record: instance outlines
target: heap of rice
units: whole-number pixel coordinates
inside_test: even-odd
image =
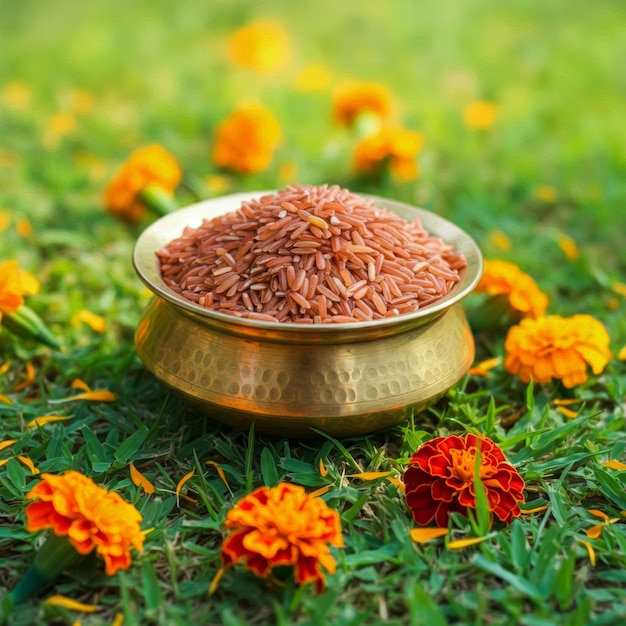
[[[386,209],[376,207],[374,202],[337,186],[291,185],[277,193],[246,201],[235,211],[205,221],[197,228],[186,227],[182,235],[157,252],[163,281],[175,292],[207,308],[239,317],[259,320],[304,323],[341,323],[367,321],[414,312],[439,300],[459,281],[459,272],[466,264],[464,257],[440,239],[430,235],[417,220],[407,222]]]

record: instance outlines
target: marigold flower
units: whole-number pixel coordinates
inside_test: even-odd
[[[273,157],[273,153],[282,136],[281,128],[276,118],[267,110],[259,105],[249,105],[239,109],[220,124],[217,130],[215,143],[212,157],[215,165],[242,173],[257,173],[268,167]]]
[[[417,524],[426,526],[434,520],[438,527],[447,527],[450,512],[466,514],[468,509],[476,509],[474,474],[475,476],[476,450],[480,447],[480,461],[479,476],[486,493],[489,511],[502,521],[508,523],[521,514],[519,504],[523,502],[524,481],[513,466],[509,463],[496,443],[486,437],[468,434],[463,437],[455,435],[436,438],[421,445],[412,457],[404,475],[406,502]]]
[[[26,507],[26,527],[30,532],[51,529],[56,536],[66,537],[79,554],[86,555],[94,550],[104,559],[106,575],[113,575],[120,569],[128,569],[131,563],[130,547],[141,550],[144,542],[144,536],[140,528],[142,517],[133,505],[127,502],[118,494],[95,484],[91,479],[78,472],[71,470],[62,475],[42,474],[42,480],[27,494],[27,498],[35,500]]]
[[[324,90],[331,84],[331,75],[327,68],[320,64],[313,63],[302,68],[296,75],[294,79],[294,86],[300,91],[307,92]]]
[[[146,201],[140,196],[147,188],[157,188],[170,197],[181,181],[182,175],[179,165],[172,155],[159,145],[153,144],[133,152],[129,158],[122,166],[106,188],[104,196],[105,207],[111,214],[120,219],[131,222],[136,222],[140,220],[147,214]]]
[[[319,593],[325,589],[325,571],[332,574],[337,569],[328,545],[343,547],[339,514],[328,507],[323,500],[306,493],[303,487],[282,482],[274,488],[261,487],[241,499],[227,514],[225,524],[230,533],[223,542],[221,556],[224,569],[241,561],[245,567],[261,578],[267,578],[275,566],[294,565],[295,580],[300,584],[312,582]]]
[[[401,180],[412,180],[418,176],[418,170],[416,162],[416,158],[422,148],[424,140],[420,133],[404,129],[397,128],[393,129],[384,129],[377,133],[363,138],[355,148],[354,164],[356,172],[366,175],[379,174],[386,164],[393,177]]]
[[[284,67],[289,57],[290,49],[289,38],[280,23],[269,20],[261,20],[249,24],[235,31],[228,40],[228,54],[231,61],[237,66],[253,70],[265,74],[271,74]]]
[[[36,295],[39,291],[40,286],[38,280],[31,274],[19,268],[18,262],[14,260],[0,262],[0,322],[4,313],[11,313],[17,311],[24,303],[24,295]]]
[[[354,123],[358,116],[364,113],[371,113],[384,120],[389,118],[393,107],[391,94],[385,86],[377,83],[348,81],[338,86],[333,97],[333,115],[338,122],[346,126],[350,126]]]
[[[548,298],[539,288],[533,278],[518,268],[515,264],[501,260],[484,260],[483,274],[476,289],[476,293],[486,293],[492,297],[503,296],[507,297],[509,305],[514,312],[523,317],[538,317],[544,315],[548,304]]]
[[[481,100],[480,100],[469,103],[463,113],[464,120],[468,128],[485,130],[489,128],[494,124],[496,116],[496,107],[492,102]]]
[[[532,379],[537,383],[546,383],[554,379],[561,379],[565,387],[571,388],[588,380],[587,364],[595,374],[601,373],[612,355],[609,348],[610,338],[604,326],[590,315],[579,314],[566,318],[555,315],[531,319],[523,319],[520,324],[509,329],[505,342],[506,355],[504,365],[506,371],[519,377],[522,382],[527,383]]]

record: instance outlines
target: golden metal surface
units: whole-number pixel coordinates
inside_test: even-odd
[[[466,373],[474,358],[474,341],[459,301],[473,290],[482,272],[482,256],[472,239],[459,228],[436,215],[397,202],[376,198],[377,203],[409,220],[418,216],[431,234],[440,237],[465,254],[468,263],[459,285],[441,301],[416,313],[370,322],[335,325],[301,325],[244,320],[205,309],[171,291],[161,280],[155,251],[177,237],[186,225],[198,226],[202,219],[237,209],[242,200],[261,196],[263,191],[210,200],[168,215],[147,228],[136,243],[133,259],[138,275],[157,296],[144,312],[135,337],[139,356],[159,380],[218,421],[240,428],[248,428],[253,421],[258,431],[285,436],[311,436],[311,426],[335,436],[355,435],[386,428],[427,407],[456,383]]]

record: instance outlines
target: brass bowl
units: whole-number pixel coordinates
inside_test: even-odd
[[[133,263],[138,276],[156,295],[143,314],[135,336],[137,352],[146,366],[161,382],[219,422],[247,430],[253,422],[257,431],[289,437],[315,436],[315,428],[335,437],[368,433],[394,425],[429,406],[462,378],[474,360],[474,340],[460,302],[473,291],[482,273],[482,254],[472,238],[458,227],[436,214],[399,202],[372,196],[378,206],[388,209],[408,221],[419,218],[426,229],[464,254],[467,262],[459,283],[441,300],[413,313],[366,322],[338,324],[298,324],[249,320],[206,309],[172,291],[161,278],[156,251],[181,234],[185,226],[198,227],[202,221],[238,209],[242,201],[260,197],[268,192],[247,192],[204,201],[162,217],[144,230],[134,246]]]

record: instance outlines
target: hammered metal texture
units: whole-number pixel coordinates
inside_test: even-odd
[[[236,427],[247,428],[254,421],[258,430],[285,436],[308,436],[312,426],[334,436],[354,435],[382,429],[406,419],[413,411],[422,410],[453,386],[466,372],[474,359],[474,345],[472,335],[461,307],[457,305],[428,324],[390,337],[333,345],[302,345],[270,341],[248,340],[207,327],[197,318],[190,317],[168,302],[156,297],[145,312],[136,334],[136,345],[140,357],[157,378],[190,401],[204,409],[212,418]]]

